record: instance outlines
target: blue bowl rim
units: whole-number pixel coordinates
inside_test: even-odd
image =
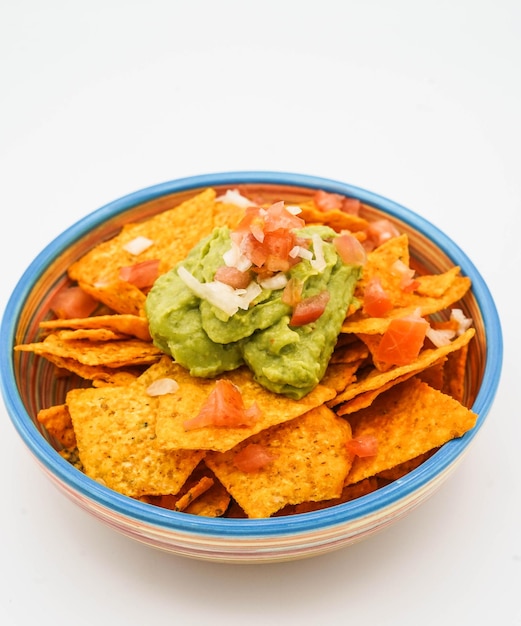
[[[6,305],[0,328],[0,387],[11,421],[26,445],[40,463],[61,483],[97,505],[144,524],[183,533],[219,537],[226,539],[241,538],[281,537],[311,532],[348,523],[373,515],[407,497],[454,464],[469,445],[484,422],[492,404],[499,384],[503,358],[503,343],[500,319],[491,294],[483,278],[471,260],[455,242],[428,220],[396,202],[368,190],[337,180],[311,175],[279,171],[240,171],[218,172],[185,177],[146,187],[112,201],[80,219],[51,241],[33,260],[19,279]],[[13,349],[17,324],[25,301],[34,283],[42,274],[55,257],[91,230],[107,220],[135,206],[165,195],[209,187],[238,184],[274,184],[319,189],[354,197],[406,223],[431,239],[471,278],[475,297],[480,307],[487,335],[487,355],[482,383],[472,409],[478,414],[477,426],[462,437],[448,442],[434,455],[413,472],[367,496],[323,510],[297,515],[264,519],[226,519],[198,517],[154,507],[112,491],[81,473],[61,457],[39,433],[27,412],[18,393],[14,371]]]

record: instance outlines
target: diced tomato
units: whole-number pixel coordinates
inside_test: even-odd
[[[316,295],[305,298],[295,305],[290,321],[290,326],[301,326],[316,321],[324,312],[329,301],[330,296],[329,292],[326,290]]]
[[[348,452],[361,458],[375,456],[378,451],[378,439],[373,435],[366,434],[349,440],[346,445]]]
[[[344,198],[344,196],[340,194],[327,192],[323,190],[318,190],[314,195],[313,199],[316,206],[322,211],[341,210]]]
[[[278,457],[271,453],[267,447],[260,444],[252,443],[247,445],[234,456],[233,461],[236,468],[245,473],[252,473],[262,469]]]
[[[50,307],[57,316],[62,319],[83,318],[90,316],[98,306],[98,301],[84,291],[78,286],[72,286],[60,291],[52,300]]]
[[[159,259],[150,259],[131,266],[127,266],[120,268],[119,277],[122,280],[132,284],[140,289],[152,286],[159,275]]]
[[[245,236],[241,243],[241,251],[255,266],[271,272],[286,271],[300,259],[293,259],[289,255],[295,244],[296,238],[293,232],[283,229],[279,229],[265,233],[262,243],[250,233]]]
[[[270,206],[267,210],[264,222],[265,222],[264,229],[265,233],[276,231],[281,229],[286,230],[300,229],[305,225],[305,221],[301,218],[285,209],[284,202],[277,202]]]
[[[369,223],[367,230],[368,239],[365,247],[374,248],[379,246],[386,241],[394,237],[399,236],[400,233],[396,226],[388,219],[380,219]]]
[[[345,197],[342,203],[341,210],[346,213],[358,216],[360,212],[361,204],[360,200],[355,198],[351,198]]]
[[[217,270],[214,276],[214,280],[224,283],[236,289],[243,289],[247,287],[251,281],[251,275],[249,271],[243,272],[234,267],[222,266],[217,269]]]
[[[319,189],[314,195],[313,200],[318,209],[325,212],[333,210],[339,210],[343,212],[355,215],[359,215],[361,205],[360,200],[353,198],[349,198],[341,194],[328,192]]]
[[[261,242],[250,232],[243,237],[240,245],[241,253],[251,261],[256,267],[262,267],[266,262],[268,255],[264,242]]]
[[[233,240],[239,247],[241,254],[249,260],[255,266],[269,272],[288,271],[295,263],[300,262],[299,258],[290,257],[289,253],[295,246],[298,240],[295,231],[306,224],[303,220],[286,209],[282,201],[273,204],[266,209],[259,207],[251,207],[247,209],[244,217],[231,234]]]
[[[302,281],[292,276],[288,281],[282,293],[281,298],[282,302],[294,308],[302,299],[302,293],[303,285]]]
[[[364,266],[367,260],[367,253],[365,249],[357,238],[350,234],[346,233],[334,238],[333,242],[340,257],[345,264]]]
[[[417,357],[423,345],[427,331],[429,326],[428,322],[416,314],[402,318],[393,319],[384,333],[376,351],[376,360],[393,365],[406,365],[414,361]]]
[[[245,407],[242,394],[239,388],[230,381],[226,379],[218,379],[213,390],[212,390],[197,416],[184,422],[184,426],[186,430],[190,430],[200,428],[207,426],[220,427],[241,427],[253,425],[260,415],[260,411],[256,403],[248,408]]]
[[[383,317],[386,313],[392,309],[393,305],[389,293],[382,287],[381,279],[377,276],[373,276],[367,283],[364,290],[363,301],[363,311],[368,315],[372,317]]]
[[[269,271],[286,271],[297,261],[289,256],[290,251],[292,250],[295,244],[295,236],[293,232],[285,229],[278,229],[265,233],[264,246],[267,252],[267,258],[265,263],[266,267]]]

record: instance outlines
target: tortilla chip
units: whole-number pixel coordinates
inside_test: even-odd
[[[355,291],[355,297],[362,301],[366,285],[373,277],[378,276],[384,289],[389,295],[394,307],[383,317],[370,317],[361,308],[347,316],[342,328],[342,332],[359,334],[383,334],[392,319],[407,316],[418,310],[423,317],[442,311],[461,299],[470,288],[471,282],[468,277],[461,276],[459,267],[453,267],[443,274],[419,276],[414,279],[420,284],[414,292],[404,291],[401,286],[401,276],[399,272],[393,272],[393,265],[398,261],[409,267],[409,257],[408,238],[405,234],[389,240],[368,254],[368,258],[363,270],[362,276]]]
[[[212,189],[206,189],[195,196],[176,206],[141,222],[126,224],[117,235],[93,248],[69,268],[69,277],[80,285],[82,289],[102,302],[118,313],[140,315],[144,312],[145,293],[133,285],[120,279],[119,272],[122,267],[131,266],[139,262],[155,259],[160,259],[159,273],[162,274],[169,270],[178,262],[185,258],[191,248],[212,231],[215,226],[225,221],[235,223],[243,213],[237,206],[215,202],[216,192]],[[138,255],[134,255],[126,250],[124,246],[139,236],[145,237],[154,243]]]
[[[432,387],[443,392],[444,381],[445,375],[444,370],[447,357],[443,357],[433,365],[418,373],[418,377]],[[457,354],[460,351],[456,351]],[[449,392],[448,395],[452,395]]]
[[[184,422],[196,416],[215,385],[216,379],[206,379],[194,378],[183,368],[168,358],[164,358],[157,366],[153,366],[144,374],[143,384],[149,384],[153,379],[167,376],[175,379],[179,385],[178,392],[157,397],[158,417],[156,427],[157,440],[164,449],[213,450],[223,452],[232,448],[245,439],[267,428],[293,419],[331,399],[335,394],[334,390],[319,384],[313,391],[299,401],[270,392],[254,381],[252,373],[245,367],[227,373],[226,377],[240,389],[246,408],[256,403],[261,411],[261,415],[254,425],[246,427],[215,427],[209,426],[187,431],[184,427]]]
[[[380,486],[377,477],[371,477],[351,485],[345,485],[339,498],[315,502],[306,502],[299,504],[286,507],[276,513],[276,516],[305,513],[313,511],[320,510],[348,502],[373,492]]]
[[[477,415],[449,396],[431,388],[425,383],[413,377],[378,396],[371,406],[350,416],[350,421],[353,432],[353,438],[369,435],[375,436],[378,441],[378,451],[375,456],[355,458],[347,479],[347,484],[354,483],[392,468],[442,445],[453,438],[460,437],[475,425]]]
[[[76,445],[76,438],[69,410],[65,404],[61,404],[40,410],[37,415],[38,422],[44,426],[48,433],[58,441],[66,448],[74,448]]]
[[[368,357],[369,353],[367,346],[353,335],[340,335],[340,336],[330,361],[330,363],[351,363],[359,361]],[[350,341],[343,343],[344,337],[351,337],[354,338]]]
[[[465,333],[453,340],[450,344],[436,348],[427,348],[422,350],[417,359],[410,364],[402,366],[394,366],[383,373],[375,368],[368,368],[368,373],[363,377],[359,377],[357,381],[348,386],[342,393],[338,394],[332,402],[328,402],[328,406],[336,406],[344,402],[351,400],[361,393],[370,392],[376,392],[390,381],[394,380],[406,375],[416,373],[422,371],[431,366],[440,359],[446,357],[449,353],[454,352],[460,349],[470,341],[475,334],[475,328],[469,328]]]
[[[77,340],[62,340],[57,333],[49,334],[42,342],[17,345],[14,350],[20,351],[33,352],[52,361],[52,356],[64,359],[73,359],[83,365],[90,366],[100,366],[108,368],[117,368],[134,365],[144,365],[156,362],[162,354],[160,350],[151,343],[134,338],[104,342]]]
[[[155,398],[148,397],[142,393],[142,385],[137,382],[125,387],[116,387],[77,389],[69,391],[65,400],[75,429],[79,454],[86,474],[110,488],[130,497],[139,497],[146,494],[157,495],[178,492],[204,455],[203,451],[164,451],[159,445],[155,434],[156,414]]]
[[[367,228],[368,224],[367,220],[359,216],[347,213],[338,209],[324,211],[318,208],[312,200],[307,202],[303,202],[298,205],[301,209],[300,217],[305,220],[306,224],[324,224],[339,232],[343,230],[347,230],[352,232],[361,231]]]
[[[252,437],[235,448],[224,453],[209,452],[204,460],[228,491],[250,518],[268,517],[288,504],[331,499],[341,495],[345,478],[351,465],[351,458],[345,446],[351,435],[349,425],[324,406],[320,406],[285,424],[279,424]],[[234,456],[250,443],[264,445],[275,458],[260,470],[253,472],[241,472],[234,464]]]
[[[67,341],[82,340],[100,342],[110,341],[127,338],[126,334],[118,333],[110,329],[100,328],[94,329],[77,329],[73,330],[71,329],[59,330],[53,333],[56,339]]]
[[[434,448],[418,456],[399,464],[396,466],[378,473],[376,477],[379,481],[392,482],[401,478],[418,467],[434,454],[438,448]]]
[[[342,392],[350,384],[356,381],[356,373],[358,370],[362,361],[358,361],[350,364],[336,363],[330,363],[322,380],[321,383],[327,387],[334,389],[338,393]]]
[[[338,416],[345,416],[356,412],[362,409],[369,407],[378,396],[395,385],[400,383],[415,375],[415,372],[409,372],[398,377],[390,379],[382,384],[376,389],[372,389],[368,391],[357,394],[354,398],[337,406],[334,410]]]
[[[444,374],[442,391],[464,404],[465,396],[465,378],[467,369],[468,349],[468,344],[465,344],[459,351],[448,354],[447,359],[443,372]]]
[[[76,318],[45,320],[40,323],[40,328],[46,330],[69,329],[107,329],[123,335],[128,335],[136,337],[145,341],[151,341],[147,318],[138,315],[122,314],[105,314],[83,318]]]

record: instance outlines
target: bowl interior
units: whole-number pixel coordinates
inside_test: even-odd
[[[126,514],[157,524],[176,527],[188,524],[190,531],[230,534],[255,532],[269,534],[296,532],[325,523],[334,524],[369,514],[420,488],[457,460],[480,428],[492,403],[499,380],[502,356],[502,339],[498,316],[488,289],[476,268],[459,247],[429,222],[396,203],[361,189],[334,181],[291,174],[246,173],[204,175],[162,184],[135,193],[102,207],[65,231],[39,254],[22,277],[7,306],[2,325],[2,387],[6,404],[15,426],[39,462],[71,489],[77,489],[100,505],[118,508]],[[410,237],[411,265],[421,273],[445,272],[456,263],[472,280],[473,288],[460,304],[466,315],[472,318],[477,335],[470,345],[465,382],[465,404],[475,410],[479,417],[475,428],[460,439],[449,442],[419,468],[399,481],[360,499],[322,512],[291,516],[291,523],[282,518],[264,520],[185,520],[188,516],[158,509],[116,494],[92,481],[71,466],[56,453],[59,446],[36,421],[39,409],[63,402],[68,389],[85,384],[81,379],[69,376],[57,377],[55,368],[44,359],[24,352],[14,354],[13,345],[37,340],[39,323],[49,317],[49,304],[58,291],[68,285],[67,268],[98,242],[116,234],[123,224],[141,220],[180,203],[209,185],[220,191],[237,187],[245,196],[264,201],[288,200],[295,203],[310,198],[318,188],[359,198],[364,204],[363,215],[371,219],[389,217]]]

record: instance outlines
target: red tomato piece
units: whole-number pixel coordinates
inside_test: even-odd
[[[266,446],[259,444],[252,443],[247,445],[234,456],[233,463],[240,471],[247,473],[252,473],[262,469],[278,457],[272,454]]]
[[[329,301],[330,295],[326,290],[316,295],[305,298],[295,305],[290,321],[290,326],[301,326],[316,321],[324,312]]]
[[[393,365],[406,365],[414,361],[417,357],[423,345],[429,325],[427,321],[422,318],[418,315],[412,315],[402,318],[393,319],[384,333],[376,351],[376,359],[385,363]]]
[[[289,254],[295,244],[295,236],[291,231],[281,228],[270,232],[266,232],[263,244],[267,254],[265,264],[267,270],[275,272],[278,271],[287,271],[295,263],[295,259],[290,258]]]
[[[98,306],[98,301],[77,286],[73,286],[59,292],[52,300],[50,307],[57,316],[62,319],[83,318],[90,316]]]
[[[217,270],[214,276],[214,280],[224,283],[236,289],[245,289],[251,281],[251,275],[249,271],[244,272],[234,267],[222,266],[217,269]]]
[[[132,284],[140,289],[152,286],[159,275],[159,259],[150,259],[131,266],[127,266],[120,268],[119,277],[122,280]]]
[[[322,211],[341,210],[343,205],[344,197],[343,195],[335,193],[327,192],[323,190],[318,190],[314,195],[314,202],[317,207]]]
[[[393,305],[390,297],[387,291],[385,291],[378,276],[375,276],[368,281],[364,290],[363,303],[363,309],[366,314],[372,317],[383,317],[386,313],[392,309]]]
[[[373,435],[367,434],[356,437],[347,442],[346,446],[348,451],[352,454],[361,458],[375,456],[378,451],[378,439]]]
[[[363,266],[367,260],[367,252],[358,239],[352,235],[347,233],[333,238],[333,243],[340,257],[345,264],[354,265],[359,265]]]
[[[360,200],[355,198],[351,198],[345,197],[342,203],[341,210],[346,213],[358,216],[360,212],[361,204]]]
[[[198,415],[184,422],[184,426],[186,430],[190,430],[200,428],[207,426],[218,427],[241,427],[253,425],[260,415],[260,411],[257,405],[255,404],[248,408],[245,407],[242,394],[239,388],[230,381],[226,379],[218,379],[214,388],[203,405]]]
[[[241,251],[252,263],[254,266],[261,267],[267,262],[268,255],[264,241],[260,242],[252,233],[248,233],[243,238],[240,245]]]
[[[282,229],[285,230],[290,230],[302,228],[305,224],[304,220],[286,209],[283,202],[276,202],[268,208],[266,213],[264,230],[266,233]]]
[[[391,238],[399,236],[400,233],[396,226],[388,219],[379,219],[381,220],[376,220],[370,223],[367,229],[368,241],[368,247],[377,247]]]

